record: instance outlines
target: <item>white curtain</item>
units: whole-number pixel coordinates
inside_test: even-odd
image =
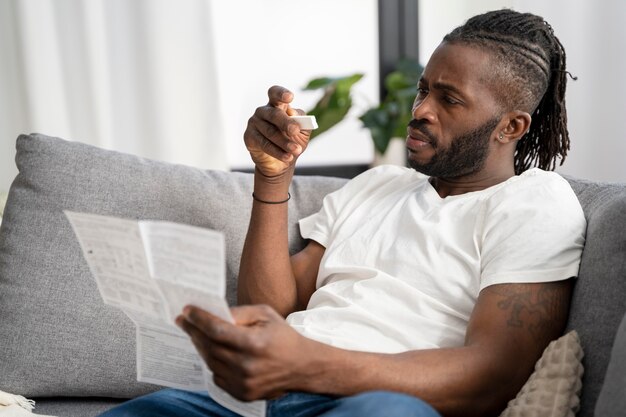
[[[19,133],[39,132],[156,159],[214,169],[227,169],[226,145],[223,140],[211,20],[210,0],[1,0],[0,5],[0,191],[7,189],[16,171],[13,161],[15,139]]]

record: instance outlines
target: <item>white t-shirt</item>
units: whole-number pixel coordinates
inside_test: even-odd
[[[492,284],[560,281],[577,275],[583,246],[586,222],[580,205],[568,182],[556,173],[533,169],[484,190],[441,198],[425,176],[409,168],[383,166],[365,172],[325,198],[321,211],[300,221],[301,236],[317,241],[326,248],[319,270],[315,291],[306,310],[290,314],[286,321],[304,336],[341,348],[384,353],[394,353],[419,349],[462,346],[468,322],[480,291]]]

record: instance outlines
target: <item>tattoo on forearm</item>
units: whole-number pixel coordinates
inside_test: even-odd
[[[490,291],[502,297],[497,306],[502,310],[511,311],[506,324],[511,327],[525,328],[536,338],[540,338],[544,335],[560,331],[568,311],[570,290],[566,283],[548,283],[546,284],[520,284],[490,287]]]

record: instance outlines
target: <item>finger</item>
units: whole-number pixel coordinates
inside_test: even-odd
[[[302,150],[301,146],[291,140],[286,136],[274,125],[260,118],[253,116],[252,118],[252,122],[255,128],[265,137],[284,151],[298,155]]]
[[[272,106],[281,108],[282,110],[286,110],[292,101],[294,97],[293,93],[285,87],[275,85],[275,86],[270,87],[268,91],[269,105]]]
[[[244,401],[251,401],[259,398],[253,398],[244,394],[244,391],[238,383],[227,377],[223,377],[217,374],[213,374],[213,380],[214,384],[227,392],[233,397],[239,400]]]
[[[298,123],[292,119],[281,109],[269,106],[263,106],[256,109],[253,117],[255,117],[265,121],[275,126],[287,136],[292,139],[300,133],[300,127]]]
[[[255,130],[249,133],[249,140],[256,142],[254,148],[259,148],[262,152],[274,158],[282,161],[288,164],[293,158],[293,154],[284,151],[270,141]]]
[[[196,327],[192,324],[185,320],[185,318],[181,315],[176,318],[176,323],[190,338],[190,340],[200,355],[205,361],[210,368],[211,366],[209,360],[210,356],[209,347],[214,344],[209,340],[207,336]]]
[[[230,309],[236,324],[240,326],[250,326],[279,319],[282,320],[282,317],[273,309],[267,305],[244,305],[242,306],[237,306]]]
[[[245,350],[248,344],[247,340],[242,343],[234,342],[232,338],[228,338],[227,340],[223,340],[209,336],[204,330],[189,322],[183,316],[180,323],[177,319],[177,324],[188,334],[192,343],[198,352],[205,360],[210,367],[209,361],[214,361],[216,357],[213,352],[222,349],[224,350],[217,353],[218,360],[227,360],[227,355],[223,353],[228,350],[234,353],[241,350]]]
[[[294,120],[290,117],[288,118],[288,122],[297,126],[297,129],[289,127],[290,130],[288,136],[291,140],[296,142],[301,146],[303,151],[305,149],[311,135],[312,130],[307,130],[301,129],[299,124]],[[298,115],[303,116],[308,114],[302,109],[289,108],[287,112],[290,116],[294,116]],[[260,113],[263,114],[263,112]]]
[[[232,390],[229,383],[227,379],[218,375],[215,373],[213,373],[213,380],[214,384],[223,390],[230,393],[232,392]]]
[[[222,371],[232,369],[236,369],[236,365],[241,362],[238,354],[233,347],[226,346],[210,341],[207,336],[192,324],[187,321],[181,315],[177,322],[189,336],[196,349],[204,360],[208,367],[214,372]]]
[[[206,343],[207,347],[210,341],[207,335],[199,328],[187,320],[183,315],[179,315],[175,321],[176,325],[180,327],[184,332],[188,334],[194,343],[197,341],[199,346],[201,347],[203,351],[206,350],[204,346]]]
[[[184,323],[182,328],[191,335],[197,335],[197,331],[203,335],[199,337],[200,341],[204,335],[210,342],[217,343],[236,348],[247,345],[247,338],[243,331],[234,325],[219,318],[209,313],[202,309],[195,306],[186,306],[183,310]],[[191,324],[191,326],[186,325]]]
[[[236,369],[238,364],[241,362],[241,352],[235,350],[234,348],[215,343],[213,343],[207,350],[208,355],[206,359],[212,363],[211,369],[215,368],[224,367],[230,369]]]

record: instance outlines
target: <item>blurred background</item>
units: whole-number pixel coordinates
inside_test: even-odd
[[[568,82],[567,101],[572,148],[565,165],[557,170],[563,173],[595,180],[626,181],[626,136],[622,130],[626,106],[626,2],[619,0],[471,0],[193,0],[0,0],[0,192],[7,191],[17,171],[14,161],[16,136],[21,133],[38,132],[150,158],[211,169],[244,170],[252,168],[241,137],[253,109],[267,101],[266,90],[273,84],[285,85],[295,93],[295,106],[309,111],[319,99],[322,91],[302,91],[309,81],[317,77],[339,77],[361,72],[363,78],[352,86],[352,106],[345,120],[314,140],[299,162],[302,167],[312,167],[319,173],[337,167],[368,167],[375,155],[370,133],[357,118],[380,101],[381,79],[393,68],[393,61],[405,57],[417,59],[423,66],[444,35],[475,14],[504,7],[540,14],[550,23],[567,50],[568,70],[579,78]]]

